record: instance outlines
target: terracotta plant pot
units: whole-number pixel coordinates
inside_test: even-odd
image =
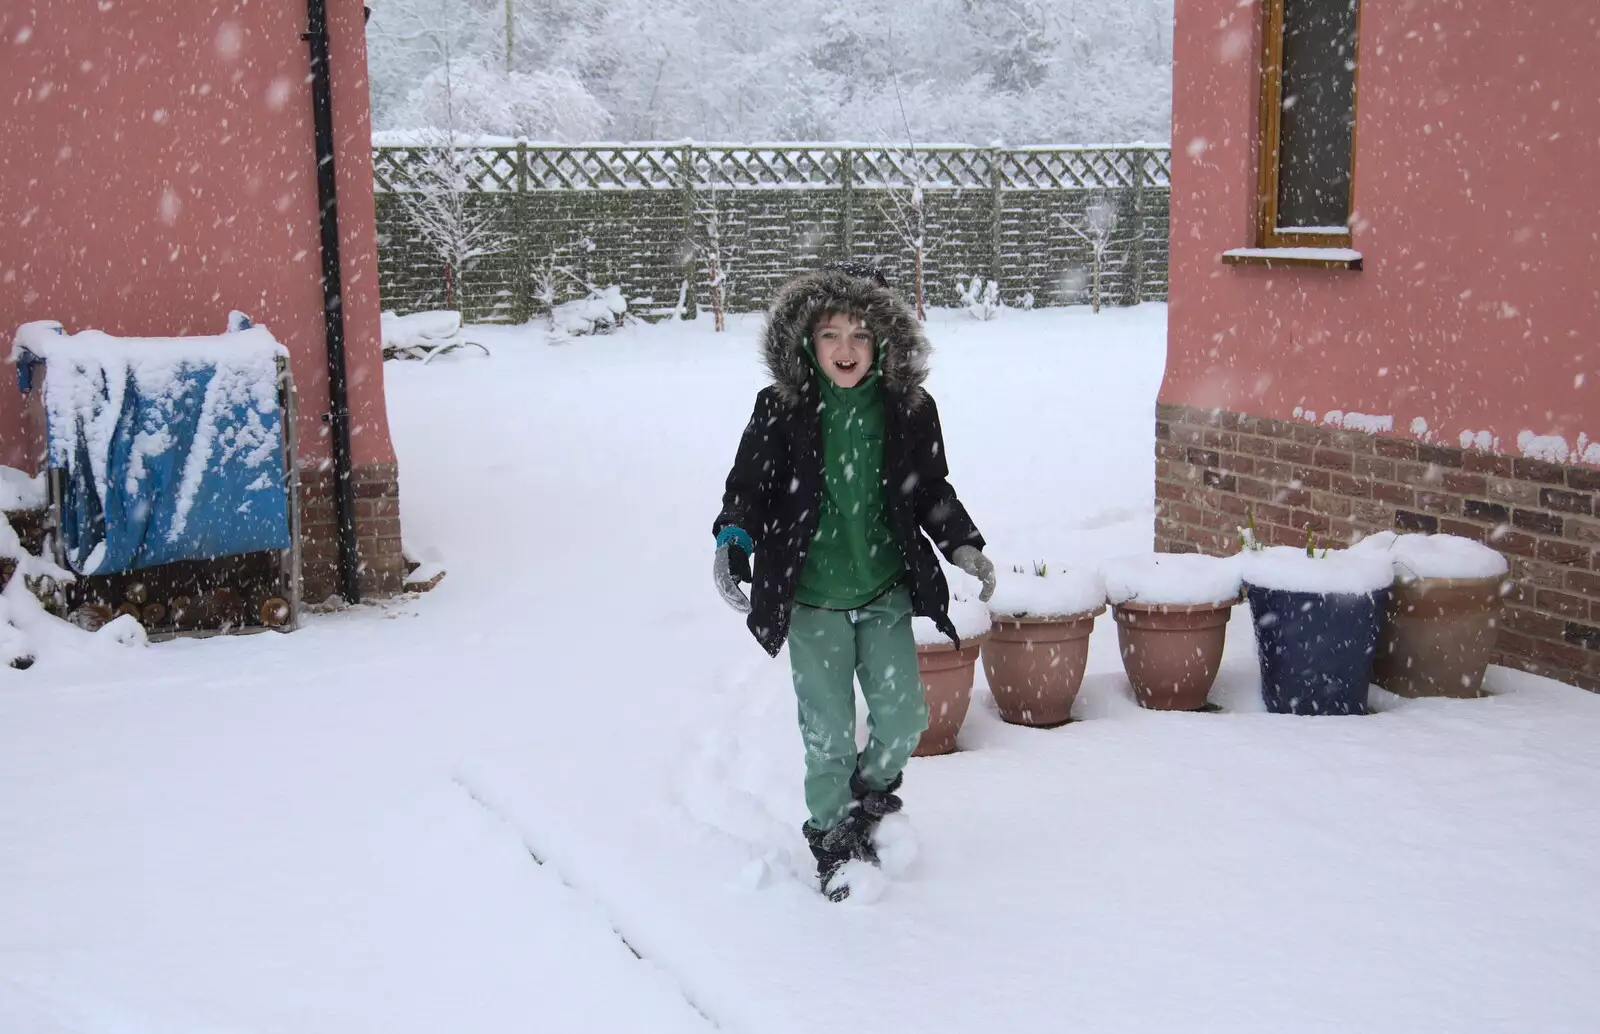
[[[1136,698],[1141,707],[1160,710],[1195,711],[1203,709],[1221,663],[1230,611],[1239,601],[1239,597],[1224,602],[1188,605],[1125,602],[1114,607],[1122,661]]]
[[[1484,675],[1495,645],[1502,604],[1501,590],[1503,576],[1473,579],[1443,579],[1425,578],[1396,581],[1387,609],[1387,621],[1377,649],[1374,672],[1375,681],[1388,691],[1404,696],[1480,697]]]
[[[1056,726],[1067,722],[1083,678],[1094,621],[1106,609],[1104,604],[1092,611],[1059,618],[995,617],[993,628],[981,651],[989,686],[1002,718],[1008,723],[1040,727]]]
[[[912,756],[930,756],[952,753],[956,748],[956,740],[969,709],[976,662],[979,658],[982,637],[964,640],[960,650],[950,643],[918,647],[919,668],[929,711],[929,723]]]

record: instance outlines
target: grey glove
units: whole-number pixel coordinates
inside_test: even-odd
[[[751,609],[751,602],[741,588],[739,574],[745,574],[744,580],[749,580],[748,572],[749,568],[748,557],[737,544],[729,543],[716,548],[714,564],[714,579],[718,592],[729,606],[741,613],[748,613]],[[737,551],[737,557],[732,556]]]
[[[957,548],[952,557],[953,562],[958,568],[983,582],[979,601],[988,602],[994,593],[996,586],[996,577],[994,565],[980,550],[970,545],[964,545]]]

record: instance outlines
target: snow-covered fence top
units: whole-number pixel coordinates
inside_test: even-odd
[[[749,144],[637,143],[558,145],[504,139],[384,134],[373,148],[384,308],[404,313],[434,307],[461,311],[470,322],[524,321],[596,286],[620,288],[636,313],[692,312],[710,303],[713,281],[724,304],[733,311],[762,309],[782,280],[821,262],[847,259],[875,262],[908,291],[921,267],[930,304],[955,305],[975,288],[1005,305],[1071,305],[1097,292],[1108,305],[1165,299],[1170,148],[1166,145],[985,148],[960,145],[905,147],[851,143]],[[907,234],[906,206],[921,198],[920,233]],[[1089,242],[1090,215],[1100,215],[1106,239]]]
[[[1170,172],[1169,146],[985,148],[951,145],[910,148],[863,145],[678,145],[600,144],[578,146],[482,142],[456,146],[459,167],[470,190],[644,190],[830,188],[888,189],[922,186],[928,189],[1115,189],[1167,185]],[[441,146],[418,143],[374,147],[375,188],[381,193],[423,190],[429,166]]]

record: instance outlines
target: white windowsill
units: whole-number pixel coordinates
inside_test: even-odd
[[[1242,248],[1229,250],[1222,254],[1222,261],[1232,265],[1258,265],[1288,267],[1303,267],[1358,270],[1362,268],[1363,257],[1361,252],[1352,249],[1336,248],[1282,247],[1278,248]]]

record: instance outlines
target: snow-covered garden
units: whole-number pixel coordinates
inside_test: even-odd
[[[760,316],[732,315],[723,335],[705,318],[554,342],[545,326],[467,328],[476,348],[384,367],[409,550],[449,573],[432,593],[315,617],[300,632],[141,646],[55,629],[28,671],[0,667],[0,1031],[36,1034],[419,1031],[808,1031],[840,1025],[890,1031],[1592,1031],[1600,1020],[1589,971],[1600,944],[1599,699],[1581,690],[1495,667],[1480,700],[1408,700],[1372,690],[1372,716],[1308,718],[1265,713],[1248,607],[1236,608],[1209,713],[1146,712],[1134,703],[1109,613],[1099,617],[1072,723],[1047,731],[1004,724],[980,679],[956,754],[913,759],[902,796],[922,842],[916,866],[869,906],[830,906],[816,892],[801,826],[801,751],[787,661],[768,659],[711,587],[712,524],[730,459],[763,376],[755,349]],[[1089,566],[1151,549],[1154,404],[1164,365],[1166,307],[931,313],[934,378],[954,482],[1001,568]]]

